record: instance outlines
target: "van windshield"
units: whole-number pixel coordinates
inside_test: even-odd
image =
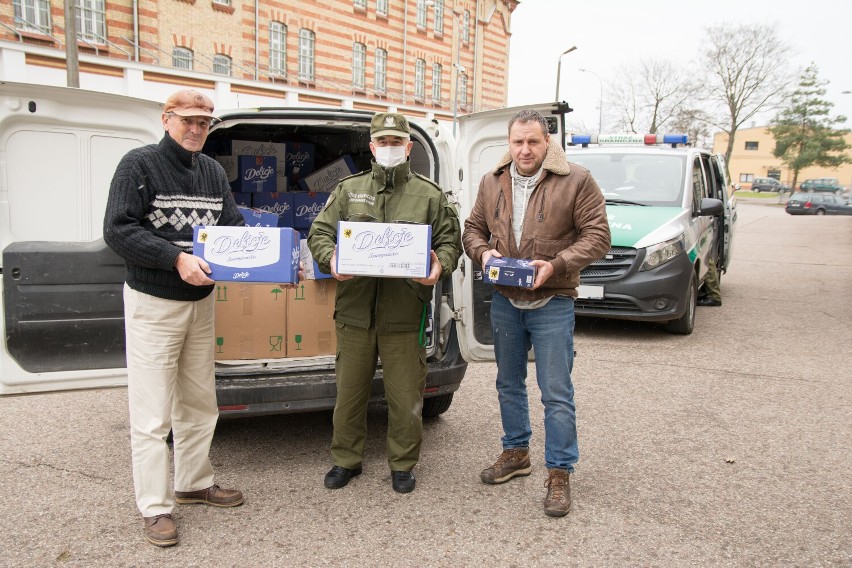
[[[617,202],[622,201],[651,206],[680,207],[683,201],[684,179],[686,165],[685,156],[617,153],[597,153],[584,151],[569,154],[568,160],[589,169],[608,201]]]

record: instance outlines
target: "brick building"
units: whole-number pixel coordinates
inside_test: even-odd
[[[209,92],[219,108],[262,105],[293,106],[323,105],[370,110],[397,110],[408,115],[450,120],[457,114],[503,107],[506,103],[511,14],[520,2],[510,0],[75,0],[80,87],[161,100],[177,85],[189,85]],[[66,85],[65,9],[63,0],[13,0],[0,6],[0,80]]]

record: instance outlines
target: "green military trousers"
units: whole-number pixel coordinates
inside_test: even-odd
[[[708,266],[708,270],[706,276],[705,275],[704,289],[707,296],[712,299],[721,301],[721,294],[719,274],[715,259],[709,259],[707,264]]]
[[[333,419],[333,434],[331,452],[335,465],[351,469],[361,466],[367,429],[367,406],[378,357],[382,361],[384,388],[388,407],[387,455],[391,471],[411,471],[418,461],[422,439],[422,403],[427,369],[425,349],[418,344],[418,331],[377,333],[375,329],[366,329],[338,323],[336,327],[337,346],[336,353],[336,372],[337,396]]]

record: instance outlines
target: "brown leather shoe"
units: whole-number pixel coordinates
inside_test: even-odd
[[[548,477],[544,484],[548,490],[543,502],[545,514],[552,517],[562,517],[568,514],[571,503],[569,480],[569,473],[566,469],[550,468],[548,471]]]
[[[531,470],[531,464],[529,458],[529,448],[511,448],[503,451],[497,461],[491,466],[481,472],[481,479],[483,483],[490,484],[496,484],[503,483],[516,476],[525,476],[530,474]]]
[[[223,489],[216,485],[204,489],[188,492],[175,491],[175,498],[177,503],[186,504],[198,503],[222,507],[233,507],[241,505],[244,501],[243,495],[239,490]]]
[[[145,536],[148,542],[156,546],[163,547],[173,546],[178,543],[178,535],[176,525],[171,514],[162,514],[144,518],[145,524]]]

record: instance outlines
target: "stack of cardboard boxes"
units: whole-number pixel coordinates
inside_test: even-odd
[[[207,149],[225,168],[237,203],[249,226],[272,226],[293,228],[301,233],[300,255],[307,277],[294,288],[286,288],[273,283],[255,283],[216,281],[216,360],[267,359],[334,355],[336,346],[333,314],[337,282],[326,274],[321,273],[310,255],[305,238],[311,225],[340,179],[357,172],[349,155],[316,169],[314,144],[298,142],[278,143],[234,140]]]

